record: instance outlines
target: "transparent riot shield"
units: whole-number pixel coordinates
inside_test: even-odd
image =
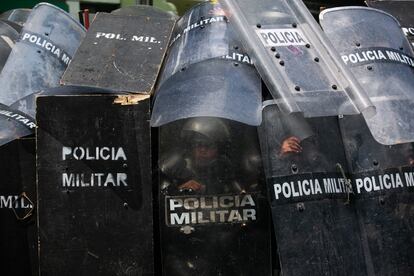
[[[369,129],[376,140],[382,144],[389,145],[409,142],[414,140],[414,102],[413,98],[414,94],[414,56],[408,41],[402,32],[396,19],[384,12],[370,8],[362,7],[345,7],[324,10],[320,16],[321,25],[329,38],[340,53],[342,59],[368,93],[377,110],[377,115],[366,119]]]
[[[15,45],[4,67],[0,76],[0,103],[9,105],[30,94],[44,89],[50,87],[58,86],[61,77],[85,34],[84,28],[67,13],[60,9],[50,4],[42,3],[35,6],[29,16],[24,26],[20,35],[20,39]]]
[[[282,110],[287,113],[302,112],[306,117],[325,116],[343,114],[356,114],[362,112],[368,115],[375,114],[375,109],[366,94],[349,71],[341,62],[337,54],[302,1],[278,0],[251,1],[247,0],[221,0],[230,23],[239,34],[248,54],[252,57],[253,63],[275,99]]]
[[[261,121],[261,84],[260,79],[253,67],[243,64],[236,63],[226,60],[220,59],[212,59],[197,63],[188,67],[185,71],[181,71],[169,78],[157,92],[157,96],[155,100],[151,120],[152,126],[159,126],[178,119],[201,116],[215,116],[240,121],[250,125],[259,125]]]
[[[370,0],[365,3],[370,7],[382,10],[389,13],[397,18],[405,35],[406,35],[412,46],[414,49],[414,13],[412,12],[414,9],[414,2],[409,0],[405,1],[376,1]]]
[[[203,3],[188,11],[178,22],[175,29],[171,46],[166,58],[160,80],[158,84],[151,120],[152,126],[159,126],[176,120],[204,116],[219,117],[242,122],[251,125],[259,125],[261,121],[261,81],[258,75],[237,39],[237,35],[229,26],[220,5],[209,3]]]
[[[15,9],[7,11],[1,14],[0,15],[0,19],[5,20],[16,23],[17,24],[20,26],[23,26],[32,10],[30,9],[26,9],[23,8],[19,9]]]
[[[365,251],[367,268],[370,275],[414,275],[414,261],[411,256],[414,251],[414,242],[413,238],[414,230],[414,167],[414,157],[413,144],[409,143],[390,146],[379,144],[372,136],[364,120],[359,116],[351,116],[340,119],[340,125],[347,156],[352,174],[353,182],[355,186],[355,203],[361,227],[362,240],[366,243]]]
[[[273,101],[263,109],[263,122],[259,129],[259,135],[268,189],[271,205],[271,209],[282,275],[367,275],[364,259],[363,246],[359,232],[359,227],[354,207],[351,203],[353,190],[348,177],[347,162],[341,138],[337,117],[304,118],[301,114],[284,114]]]
[[[233,121],[212,117],[200,117],[176,121],[160,127],[159,154],[159,189],[161,248],[163,275],[271,275],[270,234],[270,223],[264,181],[262,174],[260,154],[256,128]]]
[[[12,109],[4,105],[0,104],[0,146],[5,144],[15,139],[30,135],[34,133],[36,126],[34,119],[27,115],[17,110]]]
[[[224,12],[219,4],[214,4],[210,2],[206,2],[198,5],[188,11],[178,20],[172,36],[168,54],[160,81],[158,85],[161,86],[163,82],[176,73],[181,70],[185,70],[192,64],[205,60],[218,57],[239,59],[240,62],[245,62],[250,63],[250,59],[242,54],[241,46],[235,33],[230,27]]]
[[[8,24],[6,22],[0,21],[0,73],[3,68],[10,54],[13,47],[19,36],[18,32],[12,27]]]

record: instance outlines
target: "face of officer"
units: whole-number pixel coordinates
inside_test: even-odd
[[[198,140],[193,143],[192,148],[192,154],[193,160],[196,166],[199,167],[205,167],[210,165],[213,161],[217,159],[218,155],[218,148],[216,144],[210,141],[206,140]]]

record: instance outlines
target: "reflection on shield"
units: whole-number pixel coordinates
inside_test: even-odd
[[[414,84],[414,54],[398,23],[395,18],[381,11],[369,8],[358,7],[327,9],[321,13],[321,24],[330,39],[341,55],[342,59],[365,89],[377,110],[376,115],[370,118],[365,118],[373,137],[381,144],[390,145],[414,141],[414,96],[413,90]]]
[[[252,57],[255,66],[266,85],[282,111],[289,113],[302,112],[306,117],[327,116],[332,116],[340,114],[354,114],[363,113],[369,115],[374,114],[374,108],[366,94],[346,67],[342,64],[335,51],[302,1],[266,0],[261,1],[239,0],[221,0],[228,15],[229,22],[237,31],[247,52]]]
[[[59,81],[63,73],[70,61],[85,34],[84,28],[67,13],[50,4],[42,3],[34,7],[27,20],[21,32],[21,39],[16,43],[0,76],[0,103],[9,105],[23,97],[34,92],[47,88],[59,85]]]

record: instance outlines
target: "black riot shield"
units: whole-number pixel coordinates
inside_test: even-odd
[[[371,7],[382,10],[389,13],[398,19],[405,35],[406,35],[412,46],[414,49],[414,12],[413,14],[414,6],[414,2],[409,0],[405,1],[391,1],[383,0],[379,1],[375,0],[368,0],[366,2],[369,7]]]
[[[31,94],[17,101],[10,106],[11,109],[17,110],[24,113],[28,115],[32,118],[35,118],[36,114],[36,98],[40,96],[63,95],[63,96],[88,95],[111,94],[115,94],[115,92],[111,90],[99,88],[99,89],[91,87],[77,86],[73,86],[67,85],[69,86],[61,86],[47,89],[37,92]],[[127,93],[116,92],[117,95],[126,95]]]
[[[145,16],[124,15],[129,13],[122,9],[113,14],[98,13],[88,32],[73,61],[61,80],[66,85],[75,85],[111,89],[116,91],[147,94],[152,93],[168,44],[175,21],[170,14],[148,6],[140,9],[141,13],[145,10]]]
[[[177,121],[160,127],[160,156],[159,160],[160,174],[160,222],[163,275],[271,275],[270,232],[270,222],[264,183],[260,167],[261,162],[257,137],[256,128],[233,121],[212,117],[196,117]]]
[[[300,114],[284,114],[273,102],[263,109],[263,122],[259,129],[259,136],[270,198],[273,221],[282,275],[367,275],[365,267],[363,248],[354,206],[349,204],[352,194],[352,188],[348,178],[347,165],[337,118],[329,117],[306,119]]]
[[[50,87],[58,86],[61,77],[85,34],[84,28],[67,13],[60,9],[50,4],[42,3],[35,6],[29,16],[24,26],[20,35],[20,39],[15,45],[4,67],[0,76],[0,103],[9,105],[29,94]]]
[[[355,203],[361,228],[362,239],[365,245],[366,265],[369,275],[414,275],[414,261],[412,257],[414,250],[414,203],[414,152],[412,143],[389,146],[382,145],[374,140],[364,120],[358,116],[345,117],[339,120],[346,153],[351,169],[355,195]]]
[[[32,138],[28,139],[19,139],[5,145],[0,148],[0,238],[0,266],[2,275],[19,276],[24,276],[37,275],[37,241],[35,225],[36,225],[35,204],[34,204],[36,196],[35,189],[36,176],[35,171],[35,139]]]
[[[377,110],[377,115],[366,119],[368,126],[374,138],[382,144],[389,145],[413,141],[414,125],[414,102],[413,98],[414,76],[414,54],[397,21],[391,15],[375,9],[363,7],[348,7],[323,10],[320,16],[320,22],[327,35],[340,54],[343,61],[351,70],[369,95]]]
[[[150,129],[149,124],[149,95],[134,104],[117,104],[125,102],[124,96],[99,95],[85,96],[46,96],[37,98],[37,169],[39,248],[40,271],[42,275],[154,275],[153,230]]]

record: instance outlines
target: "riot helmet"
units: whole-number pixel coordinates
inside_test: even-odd
[[[181,137],[187,142],[210,142],[215,144],[219,146],[222,146],[230,142],[230,132],[227,125],[222,119],[211,117],[200,117],[189,119],[184,125],[181,132]]]
[[[228,127],[222,119],[211,117],[200,117],[189,119],[184,125],[181,132],[181,136],[185,142],[190,146],[191,155],[191,159],[196,167],[204,167],[212,165],[219,157],[225,153],[225,150],[230,141],[230,133]]]

